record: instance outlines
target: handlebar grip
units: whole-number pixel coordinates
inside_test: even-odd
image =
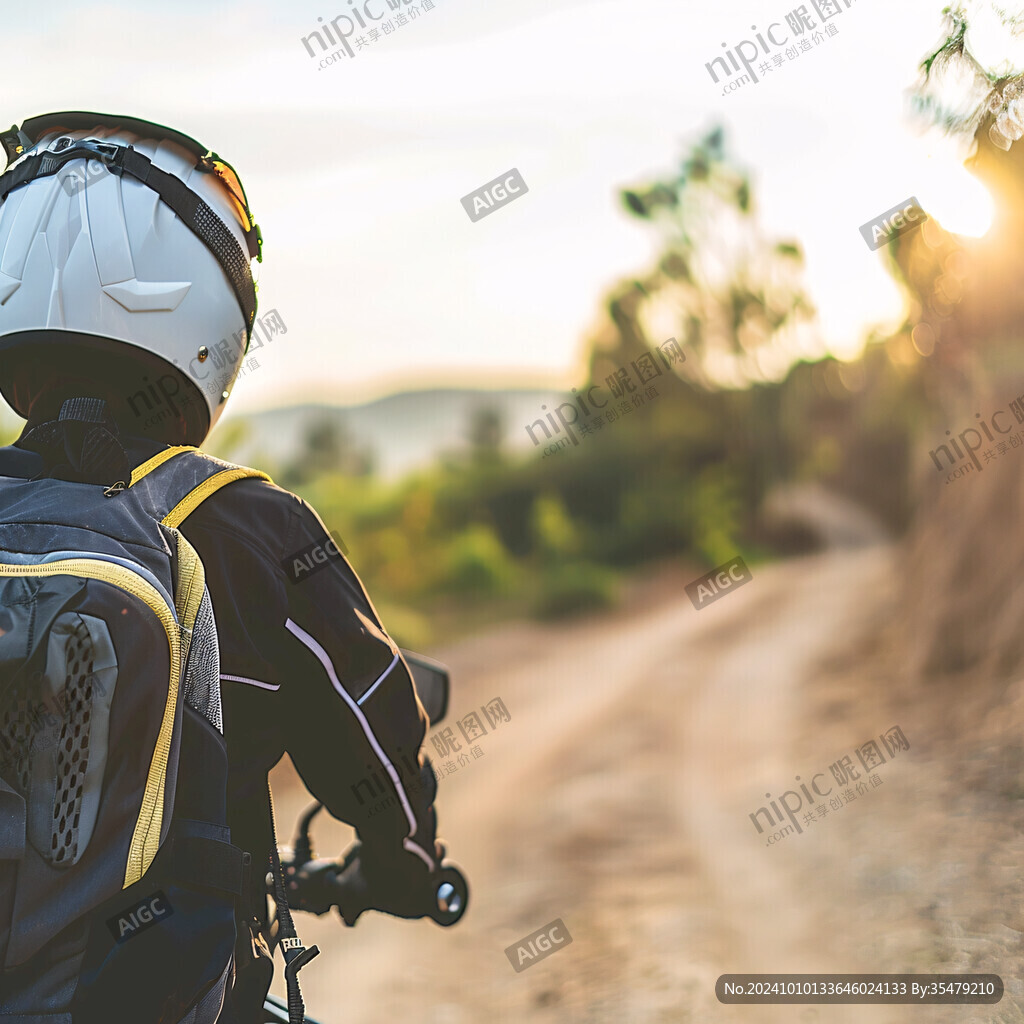
[[[468,903],[469,889],[466,879],[457,867],[444,865],[432,886],[432,891],[426,894],[421,914],[398,912],[398,916],[418,917],[427,916],[443,927],[449,927],[461,919]],[[365,910],[378,910],[394,913],[379,906],[362,876],[358,874],[343,876],[329,870],[322,879],[328,890],[330,903],[338,909],[339,913],[347,925],[351,926]]]
[[[459,869],[453,866],[447,866],[442,869],[435,893],[435,905],[429,915],[436,923],[447,928],[460,920],[465,911],[469,896],[468,883]]]

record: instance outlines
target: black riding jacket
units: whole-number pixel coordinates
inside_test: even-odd
[[[229,756],[229,819],[232,843],[252,853],[255,866],[265,865],[273,841],[266,775],[287,751],[308,789],[335,817],[354,826],[377,878],[386,880],[390,893],[420,893],[437,864],[433,802],[436,785],[428,758],[419,754],[427,723],[407,667],[348,561],[338,556],[295,581],[293,554],[331,543],[326,528],[315,511],[301,498],[263,480],[243,479],[220,489],[179,526],[203,561],[219,634],[224,732]],[[221,1020],[254,1021],[272,974],[255,922],[252,936],[242,933],[237,950],[235,990]],[[48,470],[42,455],[21,447],[21,440],[0,450],[0,476],[31,478]],[[262,867],[254,873],[248,908],[260,923],[267,921]],[[122,438],[134,466],[142,463],[163,447],[142,438]],[[410,765],[419,770],[420,779],[411,783]],[[408,766],[393,774],[385,764]]]

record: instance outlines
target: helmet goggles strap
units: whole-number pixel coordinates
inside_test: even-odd
[[[72,159],[96,159],[102,161],[110,172],[118,177],[128,174],[155,192],[161,199],[207,247],[218,261],[229,280],[243,315],[247,333],[247,348],[254,321],[257,303],[249,262],[235,237],[215,211],[178,177],[162,170],[131,146],[124,146],[84,139],[59,152],[44,152],[28,156],[20,163],[0,176],[0,203],[4,202],[11,191],[41,177],[51,176]],[[211,154],[216,163],[204,159],[196,166],[205,171],[214,169],[237,202],[241,201],[248,219],[244,232],[250,259],[261,261],[262,236],[258,226],[254,224],[243,194],[240,198],[216,164],[231,168]],[[242,188],[232,169],[231,176]]]

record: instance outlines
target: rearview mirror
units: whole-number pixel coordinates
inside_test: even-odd
[[[435,725],[443,719],[447,713],[450,684],[450,673],[446,666],[434,660],[401,648],[401,653],[410,669],[418,696],[430,720],[431,725]]]

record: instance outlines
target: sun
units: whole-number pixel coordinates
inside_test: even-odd
[[[955,234],[978,238],[984,236],[992,225],[994,214],[994,201],[981,182],[961,165],[930,160],[922,170],[917,198],[926,212],[937,220],[945,230]]]

